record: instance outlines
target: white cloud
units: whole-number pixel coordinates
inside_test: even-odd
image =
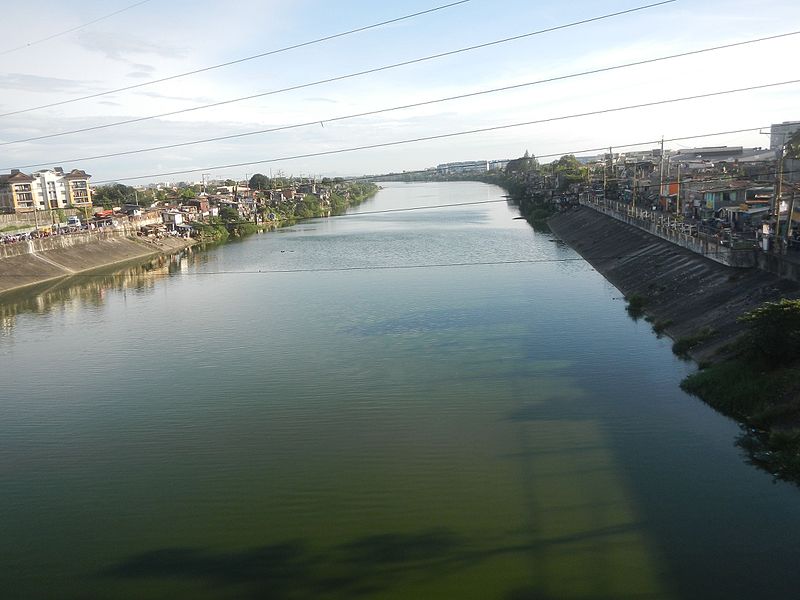
[[[110,59],[120,61],[129,61],[133,57],[138,57],[144,55],[156,56],[168,59],[180,58],[186,55],[187,51],[185,47],[162,41],[155,42],[135,33],[127,31],[122,35],[116,31],[87,31],[81,33],[77,39],[78,44],[86,50],[101,54]]]

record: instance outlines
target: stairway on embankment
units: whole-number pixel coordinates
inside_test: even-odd
[[[664,331],[674,340],[690,337],[707,328],[714,333],[692,349],[691,354],[697,361],[710,359],[716,352],[731,342],[744,330],[736,318],[767,301],[774,301],[782,297],[800,297],[800,284],[781,278],[757,268],[742,269],[725,266],[649,233],[584,206],[555,215],[549,221],[552,231],[578,253],[629,299],[637,295],[643,300],[645,313],[651,321],[664,327]]]
[[[56,236],[0,246],[0,294],[6,292],[100,268],[145,258],[156,254],[177,252],[193,243],[180,238],[164,238],[157,240],[129,237],[119,234],[84,233],[72,235]]]

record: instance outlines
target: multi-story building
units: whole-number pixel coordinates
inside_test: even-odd
[[[800,131],[800,121],[789,121],[778,124],[772,124],[770,132],[770,149],[774,151],[779,150],[782,146],[788,142],[791,137],[795,132]]]
[[[13,169],[9,175],[0,175],[0,210],[7,212],[15,212],[30,211],[34,210],[33,177],[25,174]]]
[[[92,203],[89,181],[90,177],[85,171],[74,169],[66,174],[60,166],[55,168],[39,171],[29,175],[13,169],[9,175],[0,175],[0,210],[7,212],[27,212],[35,210],[50,210],[74,207],[90,207]]]
[[[441,164],[437,166],[437,172],[441,175],[455,174],[472,173],[484,173],[488,171],[488,161],[484,160],[479,161],[465,161]]]

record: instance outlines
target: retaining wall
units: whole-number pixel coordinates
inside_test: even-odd
[[[733,268],[648,232],[639,227],[587,207],[582,206],[550,218],[550,225],[554,233],[578,252],[601,274],[626,296],[639,295],[645,300],[645,311],[656,323],[667,324],[665,331],[674,339],[692,335],[707,326],[716,332],[714,337],[696,349],[692,355],[699,359],[708,358],[718,349],[734,339],[743,329],[736,319],[742,314],[767,301],[800,296],[800,284],[779,277],[759,268]]]
[[[191,245],[193,241],[176,238],[166,238],[159,240],[127,237],[121,233],[111,231],[107,233],[95,232],[51,237],[0,246],[0,293],[5,292],[99,268],[144,258],[155,254],[176,252]]]
[[[737,268],[750,268],[758,266],[757,254],[761,252],[756,249],[736,249],[722,244],[710,237],[690,235],[679,231],[668,224],[661,224],[640,216],[648,211],[638,211],[634,208],[629,208],[629,212],[624,212],[605,206],[581,200],[581,204],[610,217],[636,227],[653,235],[708,258],[718,263]]]

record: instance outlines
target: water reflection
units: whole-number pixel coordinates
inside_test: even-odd
[[[207,253],[189,248],[177,254],[157,256],[142,263],[120,269],[119,267],[95,270],[90,273],[75,275],[71,277],[9,293],[0,296],[0,330],[5,334],[11,332],[15,326],[17,317],[27,313],[45,314],[52,311],[69,306],[74,310],[101,306],[109,293],[130,291],[140,294],[151,293],[158,282],[170,276],[187,271],[190,267],[207,263],[209,259]]]

